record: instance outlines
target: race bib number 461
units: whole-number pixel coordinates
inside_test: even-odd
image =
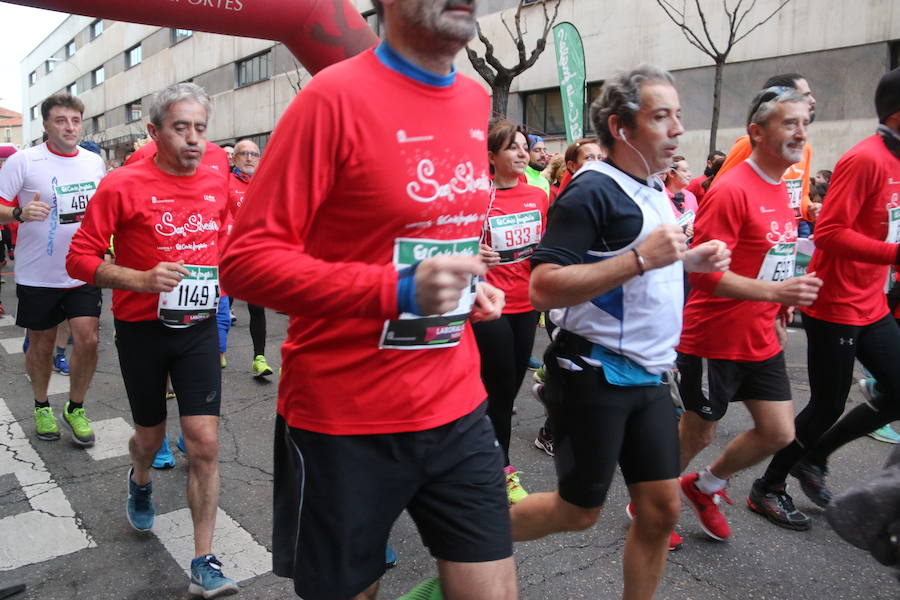
[[[158,318],[166,325],[173,327],[186,327],[215,316],[218,307],[219,295],[218,266],[209,266],[183,265],[191,274],[184,277],[171,292],[159,293]]]
[[[396,320],[385,321],[379,346],[383,349],[394,349],[411,350],[453,347],[459,343],[464,333],[469,314],[474,304],[476,283],[473,278],[467,290],[463,291],[457,308],[441,315],[422,316],[404,313]],[[394,252],[394,264],[398,271],[427,258],[449,255],[477,256],[479,251],[479,238],[472,238],[457,240],[442,240],[407,238],[395,239]]]
[[[96,182],[82,182],[73,184],[57,185],[54,190],[56,195],[58,218],[60,224],[68,224],[77,223],[83,220],[88,203],[96,191],[97,187]]]

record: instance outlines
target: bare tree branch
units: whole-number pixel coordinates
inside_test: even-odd
[[[775,10],[767,17],[763,20],[759,22],[735,40],[735,44],[739,42],[746,37],[755,30],[766,23],[774,17],[790,0],[783,0]]]

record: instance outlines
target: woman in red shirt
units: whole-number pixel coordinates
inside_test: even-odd
[[[486,277],[487,281],[505,292],[506,302],[501,318],[495,321],[472,324],[481,357],[481,376],[488,394],[488,412],[505,455],[508,497],[512,504],[528,495],[519,483],[518,473],[510,463],[509,452],[513,403],[525,375],[534,339],[538,315],[529,301],[528,290],[531,267],[530,258],[543,234],[548,206],[548,195],[541,189],[519,181],[528,163],[527,137],[521,127],[507,121],[500,121],[493,126],[488,135],[488,156],[493,176],[493,187],[482,242],[482,253],[490,267]]]

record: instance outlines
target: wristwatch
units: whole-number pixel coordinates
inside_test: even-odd
[[[22,208],[20,207],[15,207],[14,209],[13,207],[12,215],[15,220],[21,223],[25,221],[21,217],[22,212]]]

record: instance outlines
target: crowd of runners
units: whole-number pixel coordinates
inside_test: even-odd
[[[651,599],[663,575],[667,554],[684,543],[675,529],[684,497],[709,537],[723,541],[731,535],[723,507],[729,478],[769,460],[746,494],[748,507],[781,527],[802,531],[813,526],[786,491],[788,474],[817,506],[829,506],[828,461],[845,443],[877,430],[889,441],[900,412],[900,340],[891,266],[900,264],[900,68],[885,74],[873,92],[879,124],[874,134],[852,147],[831,171],[811,172],[810,128],[817,104],[802,73],[775,74],[748,100],[747,132],[728,153],[710,153],[703,176],[695,178],[677,148],[683,130],[677,82],[666,70],[646,65],[609,77],[589,113],[596,137],[577,140],[553,160],[543,139],[504,119],[489,120],[489,98],[480,85],[455,71],[453,60],[475,33],[471,3],[446,11],[443,2],[374,1],[384,23],[384,42],[315,76],[284,113],[260,163],[260,148],[246,139],[225,150],[206,140],[211,99],[194,83],[173,84],[155,94],[149,107],[148,142],[109,174],[100,156],[80,145],[84,104],[71,94],[53,94],[40,106],[47,141],[9,156],[0,170],[0,223],[15,224],[16,324],[28,330],[25,362],[34,395],[34,435],[42,441],[60,439],[60,425],[46,394],[52,369],[68,374],[72,386],[60,420],[82,447],[96,440],[84,407],[97,361],[102,288],[111,288],[115,343],[135,431],[129,443],[126,519],[138,531],[150,530],[155,519],[151,470],[175,464],[166,430],[167,397],[176,400],[182,429],[177,445],[190,456],[187,492],[195,539],[189,592],[208,599],[239,592],[212,552],[219,491],[218,428],[232,297],[248,303],[253,352],[245,359],[253,376],[278,378],[272,550],[275,574],[293,579],[296,594],[308,600],[375,598],[392,524],[407,509],[437,564],[438,575],[404,597],[503,600],[518,597],[513,542],[589,528],[598,522],[617,467],[628,485],[630,526],[624,551],[623,599]],[[513,405],[530,365],[539,320],[551,337],[532,390],[547,412],[534,444],[554,458],[559,483],[554,491],[530,493],[510,459]],[[782,348],[798,308],[808,340],[810,397],[796,416]],[[687,468],[712,440],[731,402],[743,402],[754,422],[704,468]],[[278,375],[267,364],[265,307],[291,316]],[[868,401],[843,415],[857,359],[873,377],[862,384]],[[798,250],[812,257],[805,275],[797,271]],[[373,502],[356,501],[361,488]]]

